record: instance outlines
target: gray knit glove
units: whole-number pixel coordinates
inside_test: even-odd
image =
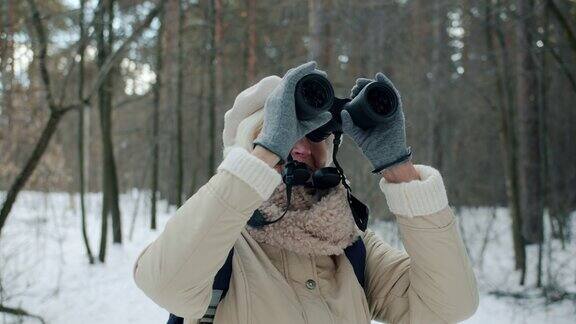
[[[365,86],[374,81],[383,82],[392,87],[398,98],[398,109],[384,122],[368,130],[364,130],[354,124],[350,115],[345,109],[341,111],[343,131],[351,137],[362,150],[364,155],[370,160],[374,168],[373,173],[377,173],[384,170],[407,161],[411,159],[411,148],[406,146],[405,120],[399,92],[388,78],[383,73],[379,72],[375,75],[375,80],[363,78],[357,79],[355,85],[351,91],[351,98],[354,98]]]
[[[253,143],[262,146],[280,157],[282,163],[286,161],[294,144],[307,134],[325,124],[332,118],[331,113],[327,111],[320,114],[313,119],[302,121],[298,120],[296,116],[295,97],[295,90],[297,82],[306,75],[313,73],[317,73],[326,77],[326,72],[316,69],[317,65],[315,61],[311,61],[294,68],[288,70],[284,76],[281,83],[275,88],[265,101],[264,124],[261,132]]]

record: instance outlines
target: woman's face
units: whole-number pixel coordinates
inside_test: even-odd
[[[317,143],[310,141],[308,138],[304,137],[296,142],[292,149],[290,153],[293,159],[297,161],[302,162],[308,165],[312,170],[316,170],[325,166],[328,156],[328,145],[327,140],[322,141]],[[276,165],[275,169],[280,172],[284,169],[282,165]]]

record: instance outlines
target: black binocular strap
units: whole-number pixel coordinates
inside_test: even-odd
[[[334,132],[335,137],[333,143],[333,162],[341,177],[341,181],[343,185],[347,191],[347,197],[348,203],[352,211],[355,222],[361,231],[364,232],[367,228],[369,216],[369,208],[352,194],[352,190],[347,182],[347,178],[345,177],[343,169],[340,165],[337,159],[337,154],[338,150],[341,140],[342,132]]]

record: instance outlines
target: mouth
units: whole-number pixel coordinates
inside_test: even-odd
[[[294,160],[301,162],[305,164],[313,171],[319,169],[318,163],[317,162],[312,155],[306,156],[299,155],[297,154],[293,154],[292,156]]]

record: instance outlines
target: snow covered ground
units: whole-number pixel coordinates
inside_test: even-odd
[[[46,194],[28,191],[21,195],[4,230],[0,245],[0,302],[6,306],[21,307],[44,318],[49,323],[113,324],[118,323],[165,323],[167,313],[145,297],[134,284],[131,276],[132,266],[138,252],[159,233],[148,230],[148,193],[135,191],[121,196],[125,244],[109,246],[106,264],[88,265],[81,237],[77,196],[61,193]],[[461,211],[460,226],[476,270],[481,292],[481,304],[476,314],[464,323],[576,323],[576,305],[572,300],[548,304],[538,296],[538,290],[518,287],[518,274],[514,272],[508,218],[504,209],[474,208]],[[576,292],[576,250],[573,244],[563,250],[555,243],[544,254],[544,267],[558,285],[570,292]],[[87,206],[92,251],[97,251],[100,225],[100,195],[88,195]],[[381,222],[373,226],[383,238],[396,245],[400,245],[395,224]],[[537,254],[536,248],[529,247],[530,268],[527,282],[533,287]],[[165,222],[175,210],[162,202],[159,206],[159,227],[163,228]],[[0,313],[0,323],[39,323],[31,318],[20,319]],[[496,297],[494,291],[511,292],[525,292],[530,298]],[[135,215],[134,233],[130,240],[130,226]]]

